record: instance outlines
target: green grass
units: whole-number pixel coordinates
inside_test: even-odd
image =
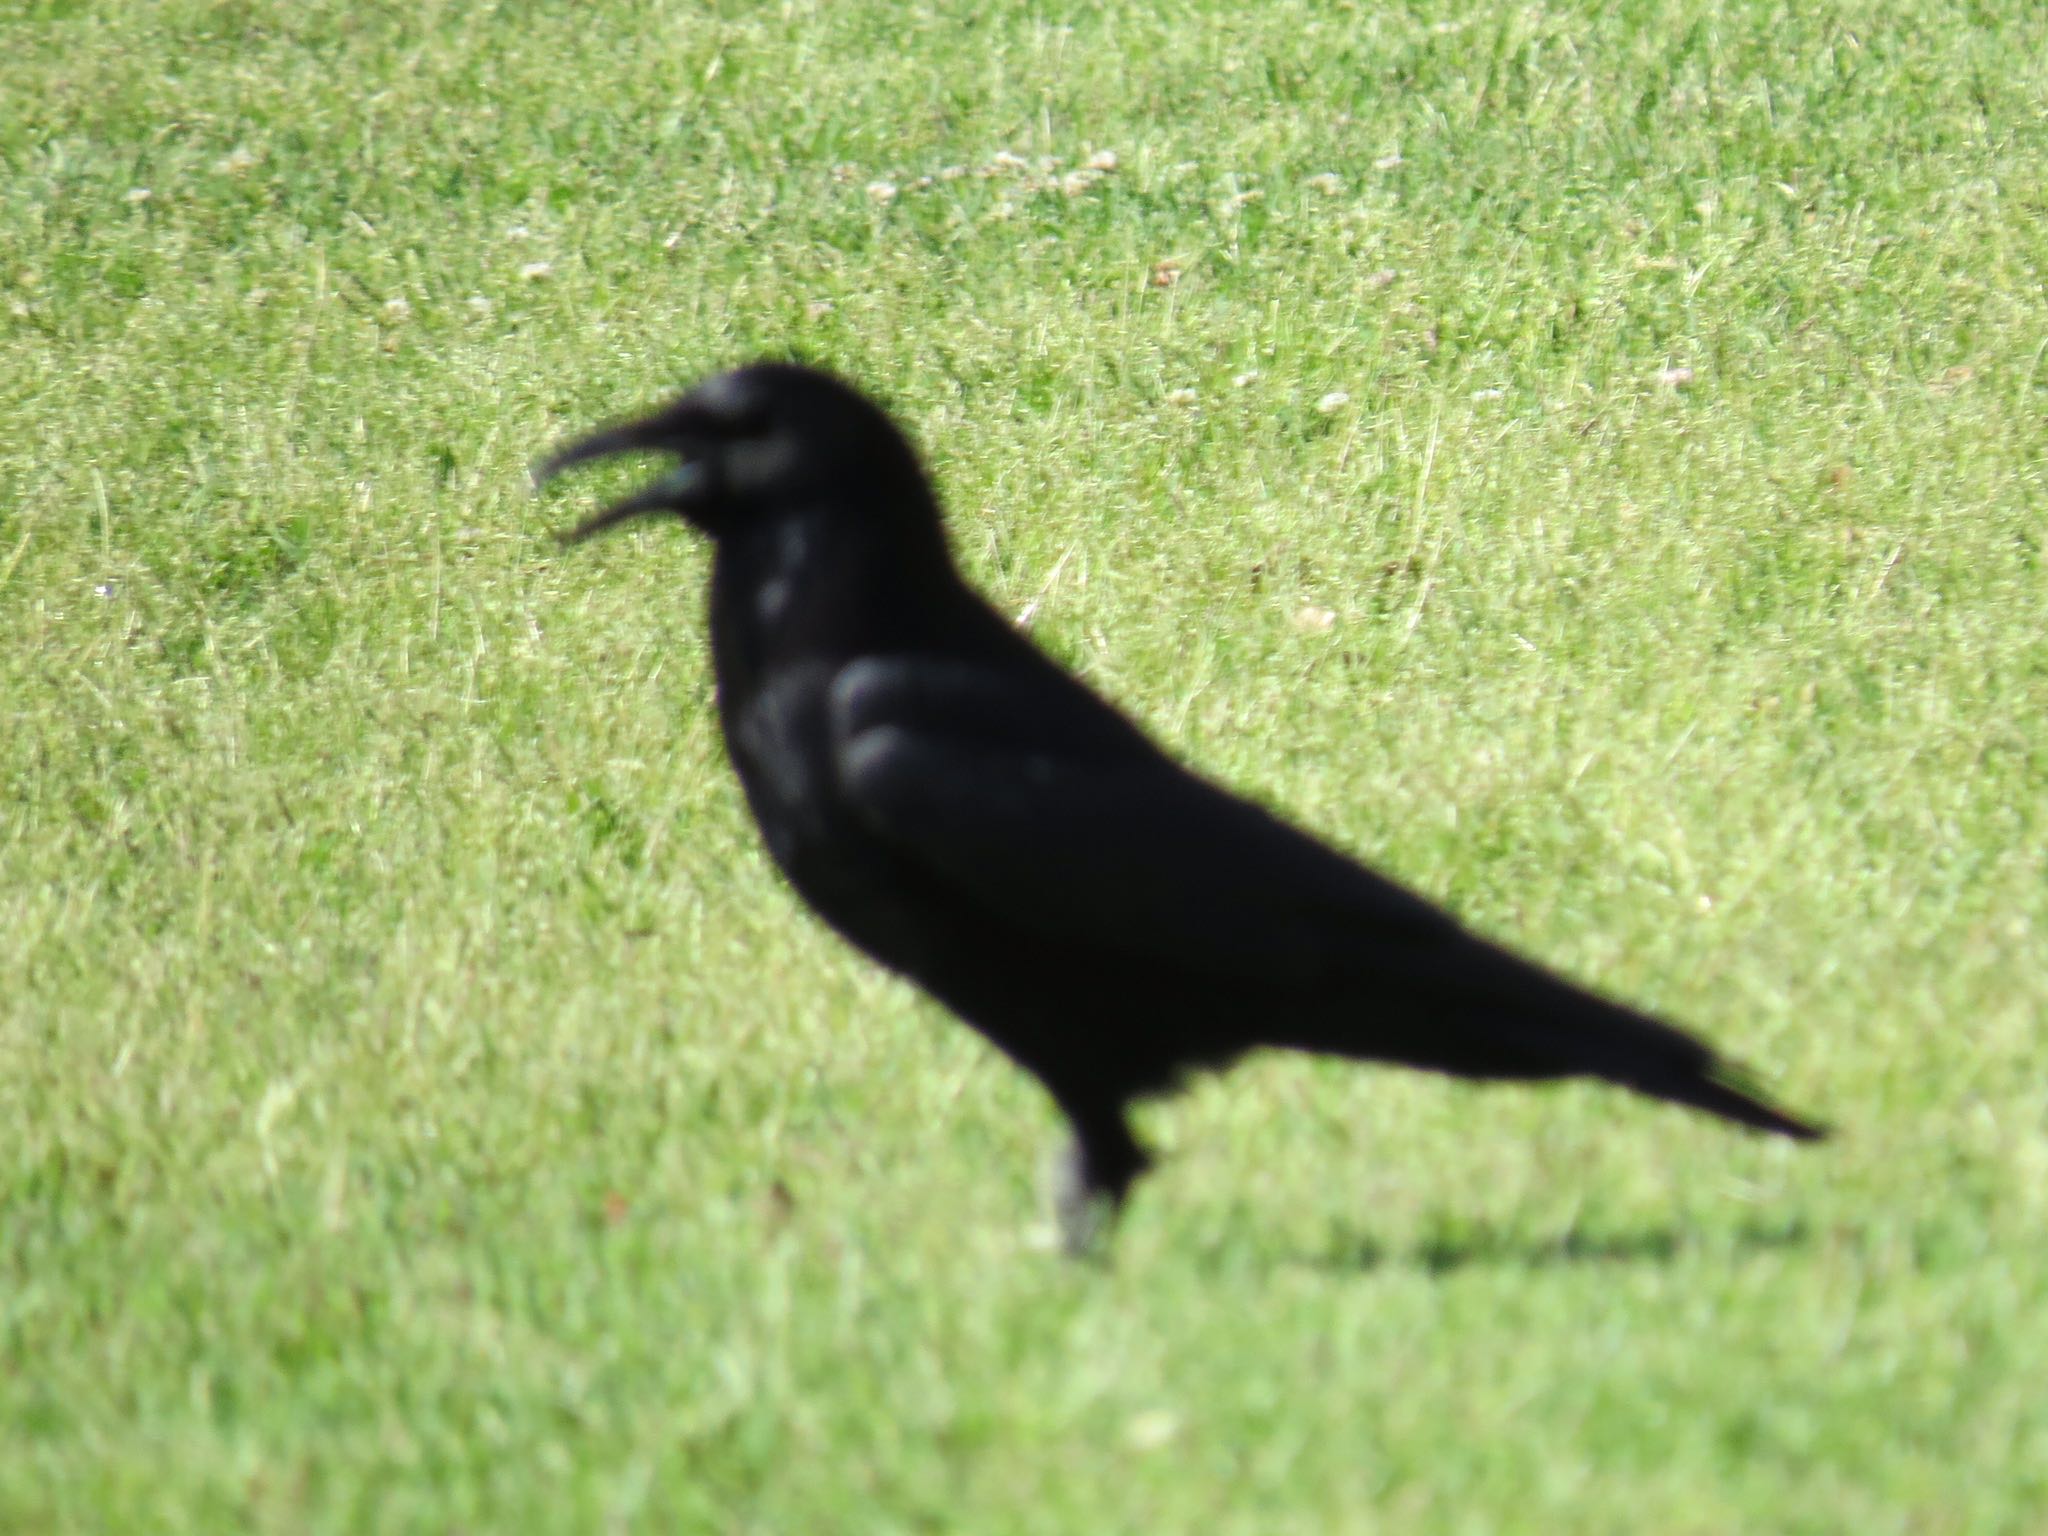
[[[2048,1520],[2048,638],[2048,20],[2031,4],[1383,6],[784,4],[28,3],[0,26],[0,1503],[6,1531],[2038,1532]],[[658,528],[564,556],[545,538],[621,478],[536,504],[522,467],[554,440],[744,357],[793,352],[842,368],[892,401],[926,448],[975,578],[1167,742],[1526,950],[1710,1034],[1842,1135],[1807,1153],[1591,1088],[1475,1090],[1415,1076],[1268,1058],[1145,1114],[1165,1153],[1102,1269],[1059,1261],[1033,1235],[1053,1112],[969,1033],[823,935],[757,850],[709,714],[700,547]],[[1056,183],[1107,149],[1117,167],[1069,193]]]

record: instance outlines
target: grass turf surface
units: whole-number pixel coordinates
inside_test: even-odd
[[[2048,424],[2048,24],[2032,6],[1256,6],[1037,8],[252,4],[28,5],[0,24],[0,627],[0,1525],[10,1530],[2032,1531],[2048,1516],[2048,1055],[2042,1047],[2048,711],[2043,466]],[[661,528],[563,556],[544,537],[614,481],[536,506],[522,465],[556,438],[749,355],[792,351],[843,369],[889,398],[928,450],[965,564],[1053,649],[1210,773],[1261,795],[1522,949],[1704,1031],[1842,1134],[1807,1154],[1589,1088],[1475,1090],[1402,1074],[1270,1058],[1146,1114],[1167,1161],[1137,1198],[1106,1272],[1033,1245],[1050,1108],[967,1032],[842,950],[799,912],[756,849],[709,714],[699,547]]]

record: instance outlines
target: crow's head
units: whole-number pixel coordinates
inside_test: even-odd
[[[595,514],[562,536],[572,544],[635,517],[672,513],[714,537],[728,536],[828,504],[855,515],[933,523],[937,513],[915,455],[883,410],[848,385],[820,371],[792,363],[758,363],[714,376],[646,418],[609,428],[569,444],[533,468],[536,487],[572,465],[629,451],[669,452],[681,460],[665,477]]]

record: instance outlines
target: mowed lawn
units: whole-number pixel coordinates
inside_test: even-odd
[[[0,29],[0,1530],[121,1532],[2042,1532],[2048,1525],[2048,16],[2035,4],[1143,4],[26,2]],[[1711,1036],[1838,1139],[1800,1150],[1592,1087],[1477,1089],[1393,1071],[1266,1057],[1143,1115],[1163,1157],[1100,1267],[1048,1252],[1041,1182],[1058,1124],[1039,1092],[931,1004],[845,951],[799,908],[759,851],[716,735],[701,611],[705,550],[659,525],[565,554],[548,535],[633,481],[621,466],[536,502],[524,465],[559,438],[762,353],[836,366],[889,400],[927,451],[964,565],[1049,648],[1180,752],[1536,956]]]

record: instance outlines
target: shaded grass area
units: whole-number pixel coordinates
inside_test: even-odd
[[[2048,24],[2021,5],[1729,15],[1702,4],[1490,9],[896,7],[41,5],[14,12],[0,73],[0,612],[0,1524],[25,1529],[1204,1529],[2028,1531],[2048,1506],[2047,1111],[2041,1040],[2048,659],[2041,552],[2048,421]],[[1056,1262],[1031,1231],[1050,1110],[963,1030],[838,948],[799,913],[756,849],[716,739],[699,613],[703,552],[657,529],[564,557],[543,536],[574,508],[527,498],[522,466],[552,440],[744,356],[790,350],[850,372],[896,404],[932,459],[964,564],[1050,647],[1187,755],[1559,967],[1704,1030],[1843,1133],[1805,1156],[1587,1088],[1496,1090],[1272,1059],[1148,1113],[1167,1155],[1105,1272]]]

